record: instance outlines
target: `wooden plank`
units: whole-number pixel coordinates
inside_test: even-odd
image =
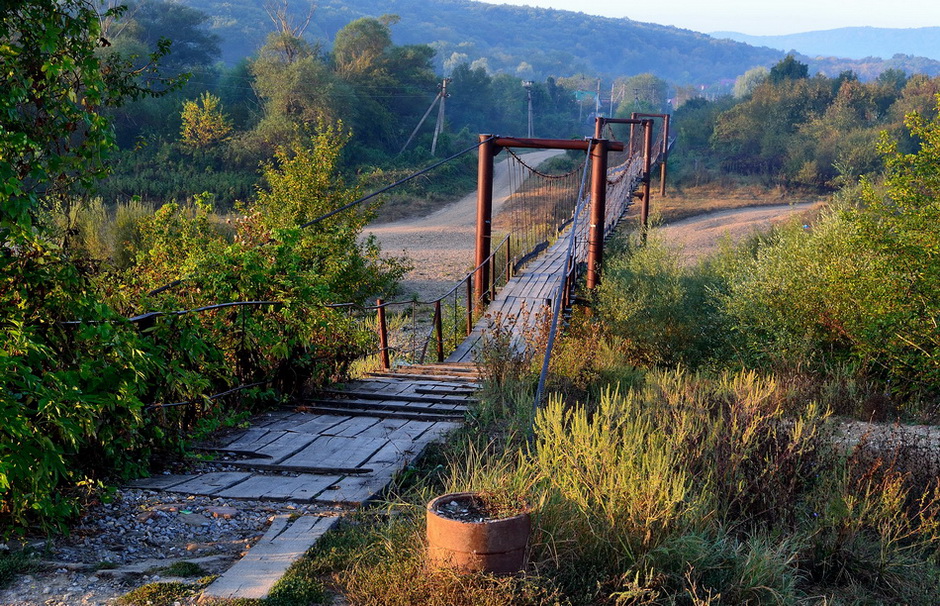
[[[191,474],[171,474],[169,475],[160,475],[132,480],[127,485],[132,488],[136,488],[159,491],[168,489],[176,485],[178,485],[190,480],[195,476]]]
[[[233,436],[235,438],[224,445],[216,447],[206,447],[205,450],[238,452],[255,452],[259,449],[262,448],[279,437],[279,433],[273,433],[269,430],[265,428],[255,428],[253,427],[246,430],[239,435]]]
[[[330,429],[329,432],[325,432],[320,435],[352,438],[361,434],[373,426],[381,423],[381,419],[377,418],[363,417],[354,417],[350,416],[348,420]]]
[[[365,437],[383,438],[387,439],[392,435],[403,430],[403,428],[409,425],[410,421],[406,419],[383,419],[382,422],[373,426],[359,435]]]
[[[368,437],[354,438],[330,436],[320,436],[305,448],[278,464],[281,469],[345,469],[361,467],[366,460],[385,443],[385,439]]]
[[[338,416],[303,413],[303,418],[307,420],[291,429],[290,431],[298,433],[322,435],[330,433],[335,428],[349,421],[352,418],[348,416]]]
[[[297,476],[267,475],[254,474],[246,480],[232,487],[220,491],[217,496],[223,498],[253,500],[263,500],[305,502],[313,502],[317,496],[340,482],[343,476],[335,475],[325,475],[303,474]]]
[[[290,565],[297,560],[328,530],[336,523],[339,517],[322,517],[310,515],[302,515],[291,523],[288,516],[276,516],[275,520],[262,539],[251,548],[248,553],[225,573],[202,592],[204,597],[224,599],[265,599],[274,585],[279,580]]]
[[[216,495],[220,491],[230,488],[248,479],[252,473],[244,472],[209,472],[211,473],[197,474],[187,481],[181,484],[175,485],[165,490],[171,492],[212,496]]]
[[[438,380],[446,382],[460,382],[464,384],[477,384],[477,381],[469,378],[451,375],[436,375],[432,377],[422,376],[422,380],[429,381]],[[380,372],[368,373],[369,377],[388,378],[409,379],[415,377],[414,373]]]
[[[301,450],[317,439],[317,435],[309,434],[301,434],[290,432],[281,432],[276,439],[255,451],[259,457],[238,461],[239,464],[250,466],[254,464],[265,465],[278,464]]]
[[[329,497],[329,502],[355,505],[359,505],[374,499],[383,493],[393,478],[395,471],[389,468],[384,468],[376,472],[365,476],[350,476],[342,479],[338,484],[338,488],[322,494],[321,498]]]
[[[372,392],[363,390],[353,391],[343,391],[326,389],[318,392],[331,397],[331,399],[340,400],[347,398],[351,400],[394,400],[404,402],[410,402],[432,404],[459,404],[467,402],[468,398],[462,396],[411,394],[403,392],[391,393]]]
[[[318,405],[309,407],[309,411],[327,414],[344,414],[356,416],[379,417],[385,419],[407,419],[445,421],[456,421],[463,420],[464,415],[458,411],[451,413],[442,412],[438,413],[416,412],[390,411],[348,409],[334,408],[327,406]]]
[[[306,400],[314,406],[323,406],[338,409],[348,409],[382,411],[412,412],[438,414],[443,413],[465,412],[469,408],[465,405],[443,403],[431,406],[423,405],[409,401],[351,400],[318,400]],[[327,435],[339,435],[335,430],[331,430]]]

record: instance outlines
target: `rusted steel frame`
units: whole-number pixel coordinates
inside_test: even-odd
[[[476,244],[475,253],[476,269],[474,279],[475,292],[480,296],[481,303],[485,303],[492,289],[492,264],[487,262],[491,255],[493,182],[493,161],[497,153],[504,148],[555,149],[589,151],[598,139],[586,140],[518,138],[508,137],[496,137],[481,133],[478,151],[478,186]],[[624,143],[605,140],[604,163],[606,167],[606,151],[624,151]],[[606,189],[606,170],[604,180]]]
[[[591,144],[591,140],[586,139],[582,140],[564,139],[535,139],[504,137],[495,137],[492,142],[497,148],[513,148],[546,149],[578,150],[587,151]],[[607,148],[611,151],[624,151],[624,144],[620,142],[610,141]]]
[[[644,240],[648,229],[650,201],[651,162],[652,132],[653,120],[647,119],[643,123],[644,132],[643,173],[641,190],[642,194],[641,215],[641,222]]]
[[[493,169],[493,162],[498,149],[491,136],[481,134],[478,152],[478,184],[475,265],[476,269],[474,279],[475,290],[482,298],[488,289],[489,277],[489,266],[487,261],[490,256],[492,231]],[[468,309],[472,306],[468,293]]]
[[[663,120],[663,132],[660,155],[661,156],[660,171],[660,178],[661,184],[660,191],[660,195],[665,197],[666,193],[666,182],[667,172],[669,131],[670,119],[670,115],[663,113],[640,113],[634,112],[631,116],[642,118],[659,118]]]
[[[603,258],[604,228],[606,207],[608,140],[603,139],[596,139],[591,149],[591,164],[592,168],[591,183],[591,198],[587,263],[587,278],[586,285],[589,290],[594,289],[600,282],[600,269]]]
[[[594,139],[603,139],[602,135],[603,127],[607,124],[631,124],[631,139],[633,134],[632,125],[642,124],[641,120],[635,118],[627,119],[625,118],[621,119],[615,118],[597,117],[595,120],[595,132]]]
[[[388,342],[388,335],[385,308],[385,304],[382,299],[377,299],[376,303],[377,313],[378,334],[380,345],[380,352],[382,365],[385,370],[390,369],[390,360]]]

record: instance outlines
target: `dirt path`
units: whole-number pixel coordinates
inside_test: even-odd
[[[788,220],[792,215],[818,209],[823,203],[813,202],[808,203],[750,207],[713,212],[685,219],[654,229],[667,244],[681,251],[683,262],[688,265],[693,264],[696,260],[718,250],[721,241],[727,237],[733,242],[738,242],[757,231],[764,231],[775,224]]]
[[[476,218],[476,191],[460,200],[424,217],[368,226],[364,231],[376,235],[385,254],[408,256],[416,267],[403,279],[402,288],[405,294],[416,294],[420,300],[426,301],[439,297],[452,288],[457,280],[463,277],[473,264]],[[507,160],[503,159],[494,166],[493,213],[497,213],[505,200],[511,194],[510,173]],[[565,152],[558,150],[546,150],[525,154],[524,159],[530,166],[537,166],[548,159]]]

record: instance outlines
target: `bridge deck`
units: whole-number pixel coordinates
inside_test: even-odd
[[[485,336],[497,318],[512,331],[515,340],[520,343],[524,332],[537,329],[536,324],[545,317],[539,313],[543,307],[552,303],[565,276],[565,267],[568,245],[568,238],[566,233],[527,267],[522,270],[499,291],[484,315],[475,325],[471,333],[446,360],[447,363],[463,363],[474,362],[476,353],[485,341]],[[587,230],[587,221],[579,221],[579,236]]]

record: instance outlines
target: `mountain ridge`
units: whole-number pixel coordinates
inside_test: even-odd
[[[795,50],[804,55],[840,57],[859,60],[874,57],[888,59],[898,54],[922,57],[940,61],[940,27],[902,28],[883,28],[872,26],[860,26],[811,31],[782,35],[752,35],[730,31],[710,32],[711,36],[784,51]]]

